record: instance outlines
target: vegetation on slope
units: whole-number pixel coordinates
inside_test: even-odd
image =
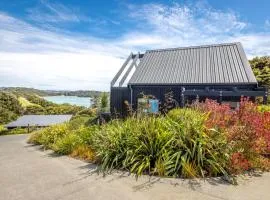
[[[98,91],[90,90],[91,91],[85,90],[79,90],[77,91],[46,91],[48,96],[53,96],[57,95],[55,96],[61,95],[70,96],[87,97],[92,97],[92,98],[100,96],[102,92]]]
[[[14,94],[7,92],[1,92],[0,90],[0,124],[3,124],[13,120],[23,113],[23,108],[20,103],[18,99]]]
[[[0,90],[18,94],[18,95],[23,96],[24,96],[28,94],[35,94],[39,96],[57,96],[61,95],[70,96],[87,97],[91,97],[93,98],[101,95],[102,92],[98,91],[90,90],[79,90],[75,91],[63,90],[40,90],[32,88],[18,87],[0,87]]]
[[[36,89],[32,88],[18,87],[0,87],[0,91],[4,91],[12,93],[16,93],[19,96],[24,96],[28,94],[35,94],[39,96],[45,96],[47,95],[46,91]]]
[[[25,98],[23,97],[19,97],[18,100],[23,108],[26,108],[30,106],[34,106],[38,104],[36,104],[32,103]]]
[[[91,113],[95,112],[91,109],[87,109],[81,106],[77,106],[68,104],[63,104],[59,105],[48,101],[39,96],[35,93],[30,90],[26,92],[20,89],[13,89],[11,90],[0,90],[0,124],[4,124],[16,119],[20,116],[24,114],[71,114],[75,115],[78,113]]]

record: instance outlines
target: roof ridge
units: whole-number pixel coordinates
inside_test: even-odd
[[[178,50],[189,49],[204,48],[210,47],[221,46],[228,46],[240,44],[242,43],[238,42],[232,42],[230,43],[226,43],[214,44],[202,45],[192,46],[182,47],[168,48],[160,49],[146,50],[146,53],[153,52],[169,51]]]

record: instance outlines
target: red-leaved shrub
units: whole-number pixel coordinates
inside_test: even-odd
[[[255,159],[258,164],[258,158],[262,155],[266,155],[270,154],[270,112],[259,112],[256,104],[252,102],[247,98],[241,98],[240,106],[236,110],[231,109],[229,105],[224,104],[220,104],[213,100],[208,99],[203,103],[197,103],[193,106],[202,111],[208,114],[208,117],[205,124],[208,128],[214,128],[226,135],[228,145],[231,149],[231,158],[230,167],[233,172],[239,172],[253,167],[252,164]]]
[[[270,153],[270,112],[258,112],[257,105],[247,99],[243,99],[240,103],[240,107],[237,111],[237,118],[241,125],[247,127],[247,129],[250,129],[251,134],[253,134],[254,139],[255,145],[253,146],[258,153]]]
[[[249,162],[242,153],[238,152],[231,154],[230,167],[231,174],[232,173],[236,174],[249,169],[250,168],[250,164]]]
[[[207,100],[203,103],[198,103],[197,106],[201,111],[208,113],[209,116],[207,122],[206,121],[206,126],[210,128],[214,128],[221,129],[231,125],[233,122],[233,115],[234,111],[230,108],[229,104],[220,104],[215,101],[210,99],[205,99]]]

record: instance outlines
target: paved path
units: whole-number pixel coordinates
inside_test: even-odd
[[[240,184],[237,186],[230,185],[217,179],[199,180],[166,179],[143,177],[136,181],[135,177],[117,173],[104,177],[95,173],[95,166],[81,161],[64,156],[60,157],[53,154],[49,151],[43,151],[39,147],[26,144],[27,135],[19,135],[15,136],[0,136],[0,200],[19,199],[23,200],[28,199],[38,200],[45,199],[49,200],[60,199],[72,200],[79,199],[95,200],[98,199],[118,199],[122,200],[133,199],[137,199],[141,200],[148,199],[162,200],[169,199],[231,199],[257,200],[270,199],[270,173],[265,173],[259,176],[247,177],[240,179]]]

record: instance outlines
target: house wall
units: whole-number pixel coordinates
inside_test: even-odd
[[[257,87],[255,86],[257,85],[210,85],[203,84],[199,85],[172,85],[164,86],[160,85],[150,86],[132,86],[133,90],[133,108],[137,108],[137,98],[139,94],[143,92],[146,95],[153,95],[159,100],[162,102],[164,101],[164,95],[169,92],[172,91],[174,95],[174,99],[180,104],[181,100],[181,90],[183,86],[186,90],[203,90],[207,87],[209,87],[209,90],[213,89],[218,90],[231,91],[232,87],[236,87],[240,90],[252,90]],[[209,98],[213,99],[218,100],[218,96],[209,96],[206,92],[205,95],[200,95],[200,100],[204,100],[205,98]],[[222,98],[228,101],[239,101],[241,97],[224,97]],[[189,101],[191,104],[192,100],[196,99],[196,96],[189,96],[185,95],[185,101]]]
[[[123,115],[125,111],[124,101],[126,101],[130,102],[130,89],[126,87],[113,87],[111,88],[110,97],[110,110],[113,115]]]
[[[133,109],[137,109],[137,100],[138,96],[142,93],[145,95],[154,95],[160,102],[164,102],[164,95],[169,92],[172,91],[174,95],[174,99],[181,105],[181,90],[183,86],[187,90],[205,90],[206,87],[209,87],[209,90],[216,89],[214,90],[232,91],[232,87],[236,87],[240,90],[253,91],[256,87],[257,89],[257,85],[210,85],[202,84],[200,85],[135,85],[131,86],[131,89],[126,87],[122,88],[111,88],[111,113],[115,113],[115,111],[120,114],[124,112],[125,108],[123,103],[126,99],[130,104],[132,95],[132,101]],[[240,101],[240,96],[224,96],[221,100],[228,101]],[[209,96],[206,91],[205,94],[200,96],[200,100],[204,100],[206,98],[214,99],[219,101],[219,96]],[[185,103],[191,103],[195,98],[196,100],[196,95],[189,96],[185,95]],[[262,94],[261,92],[257,94]],[[131,91],[132,88],[132,93]]]

